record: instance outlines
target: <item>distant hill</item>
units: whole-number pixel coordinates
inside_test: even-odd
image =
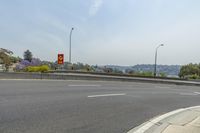
[[[122,66],[110,65],[106,65],[107,69],[108,68],[116,69],[123,72],[126,72],[126,70],[131,70],[137,72],[153,72],[154,70],[154,65],[150,64],[137,64],[139,65],[131,66]],[[157,72],[159,73],[163,72],[161,73],[164,73],[169,76],[178,76],[178,75],[180,71],[181,66],[179,65],[157,65]]]

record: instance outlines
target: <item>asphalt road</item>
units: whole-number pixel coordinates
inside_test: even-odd
[[[82,81],[56,81],[22,80],[0,80],[0,133],[125,133],[131,129],[156,116],[180,108],[200,105],[200,87],[195,87],[158,84],[142,83],[120,82]]]

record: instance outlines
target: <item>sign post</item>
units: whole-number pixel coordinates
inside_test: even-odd
[[[64,54],[58,54],[58,63],[59,65],[63,65],[64,63]]]

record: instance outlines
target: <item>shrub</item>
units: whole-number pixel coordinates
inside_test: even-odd
[[[162,78],[167,77],[165,73],[160,73],[160,77],[164,77]]]
[[[50,70],[49,66],[45,65],[41,65],[43,66],[40,66],[40,72],[46,72]]]
[[[199,79],[199,76],[196,74],[192,74],[194,75],[189,75],[188,78],[191,79]]]
[[[141,76],[149,77],[153,76],[153,73],[151,72],[137,72],[139,73],[135,73],[134,75]]]
[[[200,64],[194,64],[190,63],[192,64],[185,65],[181,67],[179,75],[180,78],[189,78],[187,77],[191,78],[189,77],[193,78],[196,78],[198,74],[199,78],[200,76]]]
[[[28,66],[26,69],[27,72],[46,72],[50,70],[49,66],[45,65],[41,65],[43,66]]]

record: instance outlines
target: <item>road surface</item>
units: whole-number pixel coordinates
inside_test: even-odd
[[[188,86],[182,86],[159,84],[127,82],[115,82],[93,81],[67,81],[33,80],[0,80],[0,133],[125,133],[131,129],[145,122],[154,117],[180,108],[200,105],[200,87]]]

